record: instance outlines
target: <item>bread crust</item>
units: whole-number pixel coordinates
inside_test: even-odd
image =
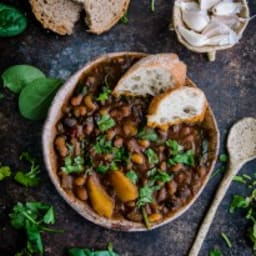
[[[162,54],[150,55],[143,58],[131,67],[124,75],[120,80],[116,86],[113,91],[113,95],[118,96],[122,94],[127,95],[135,95],[131,92],[124,91],[119,91],[119,88],[121,88],[124,81],[134,72],[135,72],[140,69],[151,67],[157,67],[161,66],[168,70],[174,79],[174,88],[177,88],[184,85],[185,83],[187,68],[185,64],[181,61],[180,61],[178,56],[177,55],[172,53],[168,54],[163,53],[165,54]]]
[[[79,19],[80,15],[80,11],[82,10],[82,6],[77,3],[70,1],[77,9],[77,16],[72,25],[70,26],[67,21],[63,20],[63,23],[61,24],[57,24],[54,19],[54,17],[52,17],[45,15],[44,10],[41,9],[43,8],[39,5],[38,0],[29,0],[30,6],[31,4],[32,11],[34,14],[36,18],[42,25],[45,29],[48,29],[60,35],[68,35],[72,34],[74,23]]]
[[[130,2],[130,0],[124,0],[122,8],[121,8],[119,13],[115,16],[114,17],[109,24],[106,24],[105,27],[100,27],[102,28],[97,27],[94,28],[90,27],[90,17],[89,6],[90,4],[88,0],[85,0],[84,3],[84,8],[86,13],[85,22],[89,28],[87,31],[87,32],[97,34],[95,35],[99,35],[110,30],[125,14],[127,12]]]
[[[151,115],[155,115],[158,108],[164,98],[168,96],[172,93],[180,89],[181,88],[175,88],[177,89],[169,90],[167,91],[154,97],[150,104],[148,111],[147,120],[147,125],[154,128],[158,127],[164,130],[170,126],[179,124],[184,123],[193,124],[191,123],[201,122],[204,120],[206,111],[208,105],[204,92],[197,88],[194,88],[202,93],[203,93],[205,100],[203,107],[203,108],[200,114],[192,116],[193,117],[185,118],[181,119],[181,118],[173,120],[173,121],[166,122],[161,124],[161,123],[154,122],[149,119]],[[183,86],[183,88],[188,87],[192,87],[190,86]]]

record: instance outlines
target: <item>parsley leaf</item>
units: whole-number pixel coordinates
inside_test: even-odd
[[[40,168],[38,164],[36,164],[36,160],[27,152],[23,152],[20,157],[19,159],[21,160],[25,160],[30,163],[30,171],[26,172],[19,171],[16,173],[14,178],[16,182],[17,182],[26,187],[34,187],[38,185],[40,181],[40,179],[38,176],[38,175],[40,172]]]
[[[101,92],[96,100],[102,102],[106,100],[107,100],[111,93],[111,91],[109,87],[107,86],[103,86],[103,88],[102,92]]]
[[[146,150],[145,153],[147,156],[149,163],[151,166],[158,163],[159,161],[157,154],[150,148]]]
[[[98,119],[97,124],[98,126],[100,131],[103,132],[108,130],[116,125],[116,124],[115,120],[111,118],[108,114],[101,116],[99,120]]]
[[[121,18],[120,21],[121,23],[126,25],[127,23],[128,25],[128,17],[126,12]]]
[[[187,165],[190,166],[194,166],[195,162],[194,158],[194,154],[193,150],[188,150],[188,151],[181,153],[177,154],[177,155],[170,159],[168,159],[168,163],[171,165],[174,165],[178,163],[182,163]]]
[[[27,236],[27,243],[26,247],[20,252],[16,254],[20,256],[25,255],[27,256],[36,253],[43,255],[43,245],[41,235],[41,231],[57,232],[61,232],[59,230],[55,230],[51,229],[43,224],[55,224],[55,216],[54,211],[52,207],[46,204],[39,202],[28,202],[24,204],[18,202],[13,208],[9,216],[11,221],[11,225],[16,229],[25,229]]]
[[[138,180],[138,175],[132,170],[131,170],[127,172],[126,175],[132,182],[134,184],[136,184]]]
[[[73,160],[71,156],[67,156],[64,161],[64,166],[62,167],[61,168],[62,171],[67,174],[74,173],[80,173],[84,171],[85,165],[84,167],[85,162],[83,157],[79,156],[76,156]]]
[[[213,249],[215,250],[211,250],[209,254],[209,256],[222,256],[221,251],[217,249]]]
[[[7,177],[10,177],[11,175],[11,170],[9,166],[1,166],[0,169],[0,181],[1,181]]]
[[[158,137],[156,132],[155,131],[155,130],[147,128],[147,129],[145,128],[137,134],[137,138],[145,140],[148,140],[153,142],[157,141]]]

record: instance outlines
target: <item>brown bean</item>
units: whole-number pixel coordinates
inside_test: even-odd
[[[131,113],[131,108],[128,106],[123,106],[123,108],[122,106],[120,110],[122,117],[126,117],[130,115]]]
[[[83,187],[75,187],[75,191],[74,189],[76,195],[80,200],[85,201],[89,198],[88,197],[87,190]]]
[[[160,164],[160,166],[159,166],[161,170],[166,171],[167,169],[167,163],[164,161],[163,160]]]
[[[71,111],[71,107],[67,105],[63,105],[62,108],[62,112],[65,113],[69,113]]]
[[[182,184],[185,180],[186,179],[186,175],[185,174],[181,172],[182,173],[180,173],[175,176],[175,180],[178,184]]]
[[[112,140],[115,136],[117,133],[117,129],[113,128],[113,129],[108,130],[106,136],[108,140]]]
[[[147,148],[150,146],[150,141],[145,139],[141,140],[138,140],[138,142],[142,147]]]
[[[152,214],[152,210],[149,204],[146,204],[145,206],[145,210],[147,214],[148,215]]]
[[[109,114],[108,113],[109,109],[105,107],[102,107],[99,111],[99,112],[101,116]]]
[[[61,185],[64,189],[71,190],[73,186],[73,177],[69,175],[65,174],[62,174],[61,181]]]
[[[177,190],[177,183],[173,180],[169,182],[168,182],[166,186],[167,186],[167,190],[169,195],[171,195],[171,196],[175,194]]]
[[[96,78],[92,76],[88,76],[86,80],[86,85],[92,86],[92,84],[93,86],[96,81]]]
[[[74,127],[77,123],[76,119],[72,118],[65,118],[63,122],[66,126],[70,128]]]
[[[177,172],[181,171],[182,169],[183,171],[184,165],[180,163],[178,163],[172,166],[171,167],[171,171],[176,173]]]
[[[205,166],[201,166],[198,168],[198,172],[200,177],[204,177],[206,175],[207,171],[206,167]]]
[[[149,222],[157,222],[161,220],[162,219],[162,215],[158,213],[155,213],[151,214],[148,218]]]
[[[66,145],[65,137],[63,136],[58,136],[55,140],[55,142],[56,148],[59,154],[63,157],[67,156],[68,152],[68,149]]]
[[[107,161],[112,161],[113,159],[113,155],[109,153],[110,154],[105,154],[103,155],[103,159]]]
[[[181,130],[180,134],[182,135],[180,136],[185,136],[190,134],[191,132],[191,128],[189,127],[183,127]]]
[[[123,146],[123,139],[120,137],[119,137],[115,139],[114,142],[114,146],[119,148]]]
[[[167,191],[165,187],[163,187],[158,191],[157,196],[157,202],[163,202],[167,197]]]
[[[71,105],[74,106],[79,106],[81,104],[83,97],[82,95],[77,95],[79,96],[72,97],[71,100]]]
[[[87,107],[92,111],[96,109],[97,107],[97,105],[92,101],[92,97],[89,95],[88,95],[84,97],[84,102]]]
[[[84,175],[80,176],[79,176],[74,179],[74,184],[77,186],[83,186],[86,182],[86,176]]]
[[[123,130],[126,136],[134,136],[137,134],[137,130],[138,131],[135,123],[131,121],[126,121],[123,126]]]
[[[139,153],[141,152],[141,148],[137,141],[133,138],[131,138],[131,139],[127,141],[126,139],[126,145],[129,151],[131,152],[135,152]]]
[[[126,215],[127,219],[131,220],[135,222],[141,222],[143,219],[141,213],[134,209],[135,210],[133,210]]]
[[[88,135],[90,135],[94,128],[94,126],[93,122],[86,122],[85,129],[84,127],[84,132]]]
[[[133,155],[132,153],[131,159],[133,162],[140,165],[144,163],[144,156],[143,155],[138,153],[134,153]]]

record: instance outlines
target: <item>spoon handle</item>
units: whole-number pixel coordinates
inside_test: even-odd
[[[197,256],[199,253],[204,240],[205,239],[214,217],[219,205],[224,197],[232,181],[234,176],[237,172],[235,172],[239,169],[239,165],[232,165],[230,164],[223,179],[220,184],[209,209],[198,231],[197,235],[189,252],[188,256]]]

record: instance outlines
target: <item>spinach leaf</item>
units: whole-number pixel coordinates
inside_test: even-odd
[[[114,119],[113,119],[108,115],[103,115],[103,117],[102,115],[98,121],[97,120],[97,124],[98,126],[100,131],[103,132],[108,130],[114,126],[116,125],[114,124],[116,124]]]
[[[10,67],[4,71],[2,75],[3,83],[4,87],[6,87],[11,91],[15,93],[19,93],[26,85],[36,79],[45,77],[45,75],[38,69],[32,66],[28,65],[16,65]]]
[[[157,154],[150,148],[146,150],[145,153],[147,156],[149,163],[151,166],[158,163],[159,161]]]
[[[134,184],[136,184],[138,180],[138,175],[132,170],[131,170],[127,172],[126,175],[132,182]]]
[[[56,92],[59,88],[62,83],[62,81],[58,79],[48,78],[39,78],[34,80],[27,85],[22,91],[19,97],[19,109],[21,114],[26,118],[33,120],[38,120],[43,119],[46,115],[49,107]]]
[[[11,175],[11,170],[9,166],[1,166],[0,169],[0,181],[1,181],[7,177],[10,177]]]
[[[143,130],[138,133],[137,138],[151,141],[157,141],[158,137],[156,132],[155,131],[155,130],[147,128],[148,129],[144,128]]]
[[[21,33],[26,29],[27,25],[27,20],[23,13],[17,9],[13,7],[0,3],[0,37],[8,37],[15,36]]]

